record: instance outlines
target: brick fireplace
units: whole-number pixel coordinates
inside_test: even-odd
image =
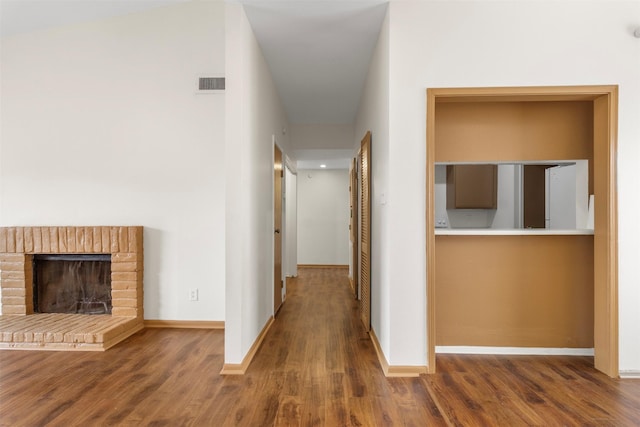
[[[107,349],[143,328],[143,227],[0,227],[0,284],[2,295],[2,315],[0,319],[0,349],[102,350]],[[109,254],[111,261],[111,314],[101,315],[47,313],[34,313],[33,294],[33,257],[38,254]]]

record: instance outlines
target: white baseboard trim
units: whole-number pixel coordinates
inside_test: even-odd
[[[640,371],[636,370],[624,370],[619,372],[619,374],[620,378],[625,379],[640,379]]]
[[[555,355],[578,356],[594,356],[594,348],[554,348],[532,347],[499,347],[477,346],[436,346],[435,351],[438,354],[484,354],[507,355]]]

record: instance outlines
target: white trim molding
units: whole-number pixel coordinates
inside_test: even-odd
[[[555,348],[533,347],[500,347],[478,346],[436,346],[435,350],[436,354],[475,354],[514,355],[553,355],[576,356],[594,356],[594,348]]]

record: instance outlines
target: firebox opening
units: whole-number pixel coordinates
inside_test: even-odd
[[[38,254],[33,256],[33,294],[34,312],[43,313],[110,314],[112,310],[111,287],[111,254]]]

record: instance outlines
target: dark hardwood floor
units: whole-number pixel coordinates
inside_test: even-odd
[[[438,373],[417,378],[384,378],[372,345],[357,316],[357,306],[350,293],[345,270],[304,269],[289,287],[287,299],[246,375],[222,377],[219,373],[223,364],[223,331],[146,329],[104,353],[17,351],[0,351],[0,426],[289,426],[477,426],[555,426],[640,426],[640,380],[613,380],[593,369],[591,357],[569,357],[438,356]]]

